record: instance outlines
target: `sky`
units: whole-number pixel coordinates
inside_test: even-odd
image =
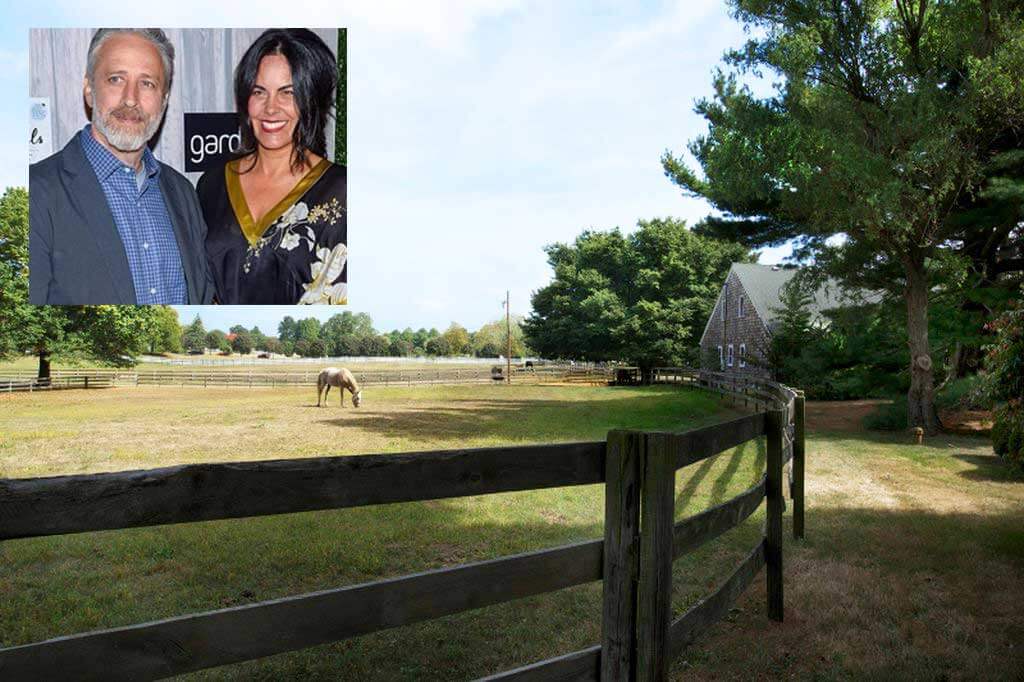
[[[706,0],[627,3],[605,1],[455,0],[352,2],[216,2],[131,3],[91,0],[87,16],[79,0],[16,4],[3,0],[5,22],[0,22],[0,88],[26,95],[0,101],[2,129],[28,132],[28,29],[34,27],[153,25],[168,27],[228,27],[245,17],[259,17],[258,24],[348,27],[348,111],[349,311],[369,313],[377,330],[446,327],[454,321],[472,330],[501,317],[507,289],[513,314],[528,315],[531,295],[552,279],[543,246],[573,240],[584,230],[635,229],[638,220],[672,216],[693,224],[712,211],[706,202],[685,196],[665,177],[659,159],[666,150],[682,154],[688,142],[707,131],[705,120],[693,112],[696,100],[710,95],[712,74],[727,49],[741,45],[746,38],[722,2]],[[241,324],[274,333],[282,316],[327,318],[341,310],[322,307],[175,306],[183,323],[200,314],[207,329]],[[0,186],[27,186],[26,136],[0,136]],[[761,263],[781,262],[788,246],[762,252]]]

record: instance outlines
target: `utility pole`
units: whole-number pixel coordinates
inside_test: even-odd
[[[511,338],[510,315],[509,290],[507,290],[506,295],[506,303],[505,301],[506,313],[507,339],[507,365],[506,380],[509,385],[511,382]]]

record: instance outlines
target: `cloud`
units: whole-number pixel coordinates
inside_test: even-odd
[[[323,0],[308,0],[299,4],[268,0],[211,3],[206,0],[179,0],[172,3],[148,4],[144,3],[126,4],[118,0],[91,0],[88,11],[91,23],[99,25],[156,25],[180,28],[191,27],[225,27],[256,23],[266,26],[284,26],[307,25],[321,27],[345,26],[379,34],[394,34],[398,46],[402,37],[420,40],[433,49],[449,52],[459,52],[464,48],[464,40],[483,22],[522,8],[520,0],[382,0],[376,2]],[[52,5],[52,12],[81,20],[81,3],[77,0],[59,0]]]

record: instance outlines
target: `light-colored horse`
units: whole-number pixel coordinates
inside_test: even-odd
[[[321,406],[321,394],[323,394],[323,405],[327,406],[327,396],[331,386],[338,387],[340,395],[340,405],[344,407],[344,395],[347,388],[352,395],[352,402],[355,407],[359,407],[361,402],[361,390],[358,385],[353,374],[346,368],[327,367],[319,373],[317,382],[318,396],[317,406]]]

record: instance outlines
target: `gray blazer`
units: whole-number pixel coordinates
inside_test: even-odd
[[[29,172],[29,299],[32,304],[136,304],[134,285],[125,250],[103,191],[81,145],[80,130],[61,151],[31,166]],[[181,256],[189,304],[209,304],[213,299],[214,287],[205,252],[206,227],[193,186],[186,178],[161,162],[160,184]]]

